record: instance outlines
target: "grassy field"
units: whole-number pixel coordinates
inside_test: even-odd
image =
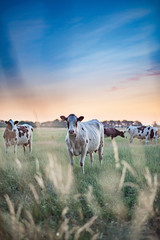
[[[134,140],[133,144],[129,144],[129,140],[118,137],[112,142],[109,138],[105,139],[103,163],[101,168],[100,166],[97,154],[94,155],[94,161],[93,166],[91,169],[89,157],[86,157],[85,166],[85,175],[82,174],[79,163],[79,157],[75,157],[75,164],[73,170],[70,166],[65,141],[66,129],[34,129],[33,150],[32,155],[27,151],[26,155],[24,156],[22,147],[18,147],[17,157],[15,158],[13,152],[13,147],[9,147],[9,157],[6,159],[3,137],[2,138],[4,129],[0,129],[0,239],[6,240],[49,239],[79,239],[84,240],[93,239],[115,239],[120,240],[131,239],[135,240],[140,239],[159,239],[160,229],[160,139],[156,145],[154,142],[145,145],[144,141]]]

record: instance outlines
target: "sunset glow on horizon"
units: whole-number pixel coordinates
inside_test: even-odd
[[[123,1],[102,2],[94,1],[50,1],[11,1],[2,3],[0,22],[1,29],[0,46],[0,119],[7,120],[11,118],[15,120],[48,121],[60,119],[60,115],[68,116],[71,112],[78,116],[83,115],[85,120],[96,118],[100,120],[138,120],[145,124],[152,124],[154,120],[160,125],[160,40],[159,25],[160,19],[159,12],[160,6],[158,0],[138,1],[129,2]]]

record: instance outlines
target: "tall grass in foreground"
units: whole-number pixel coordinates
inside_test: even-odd
[[[160,148],[159,144],[146,146],[142,143],[136,142],[132,145],[128,144],[127,140],[116,139],[111,142],[109,139],[105,140],[104,157],[102,167],[100,167],[96,154],[92,169],[88,157],[86,159],[85,168],[86,170],[84,175],[81,174],[79,163],[75,158],[75,165],[73,169],[71,168],[64,142],[64,138],[65,132],[59,130],[52,135],[45,133],[46,140],[43,132],[36,131],[33,146],[33,154],[24,156],[22,151],[18,150],[17,158],[11,155],[6,159],[3,147],[0,148],[0,239],[4,239],[8,240],[13,239],[17,240],[22,239],[72,239],[76,240],[99,239],[158,239],[159,230],[160,204],[160,193],[159,189],[160,173],[160,166],[159,159]]]

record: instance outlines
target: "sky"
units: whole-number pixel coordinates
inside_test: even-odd
[[[0,119],[29,120],[42,122],[49,120],[59,119],[61,115],[67,116],[71,113],[84,116],[86,120],[94,118],[101,120],[138,120],[145,124],[150,124],[154,121],[160,122],[160,14],[160,2],[156,0],[130,0],[126,1],[120,0],[104,1],[76,0],[42,0],[36,1],[13,0],[1,0],[0,19]]]

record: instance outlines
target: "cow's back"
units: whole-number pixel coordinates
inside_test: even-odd
[[[98,150],[99,147],[104,138],[104,129],[102,123],[101,124],[98,120],[94,119],[89,121],[81,123],[80,122],[81,127],[85,130],[88,141],[89,141],[88,146],[88,152]]]
[[[33,129],[30,125],[26,124],[21,124],[23,125],[19,125],[17,126],[18,132],[18,145],[29,144],[29,141],[33,140],[32,139],[32,135]]]
[[[80,123],[81,124],[85,126],[86,130],[87,130],[89,135],[95,134],[98,135],[100,135],[98,134],[102,135],[103,125],[96,119],[91,120],[86,122]]]
[[[119,131],[118,130],[114,128],[110,128],[104,127],[104,134],[108,137],[116,137],[119,133]]]

